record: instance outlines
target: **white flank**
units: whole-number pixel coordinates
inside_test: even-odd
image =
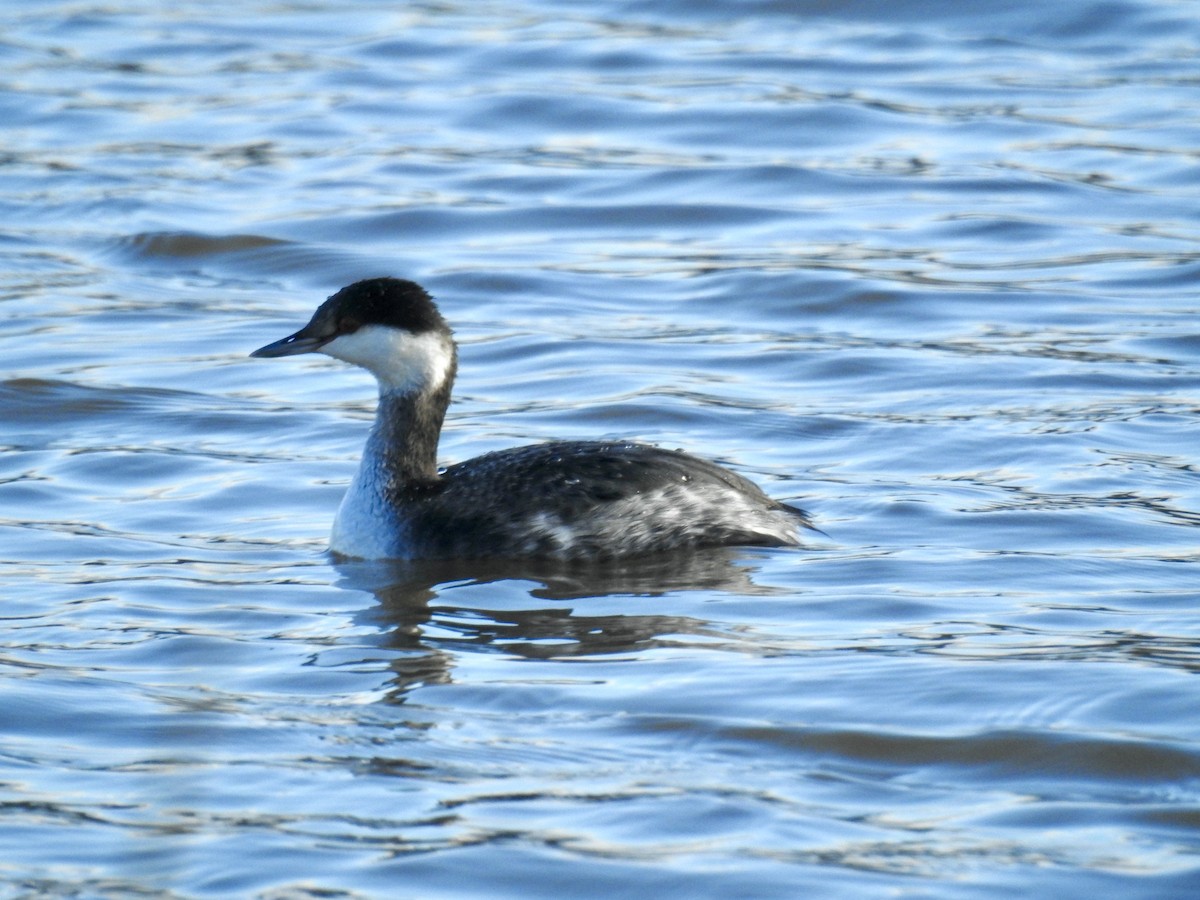
[[[378,559],[400,555],[398,550],[403,536],[395,531],[393,514],[386,501],[374,467],[360,466],[340,504],[333,526],[330,542],[330,549],[342,555],[366,559]]]

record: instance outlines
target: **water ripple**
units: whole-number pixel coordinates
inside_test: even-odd
[[[203,7],[25,5],[11,12],[0,53],[0,110],[8,127],[0,164],[0,523],[5,600],[0,657],[5,878],[28,896],[391,896],[399,883],[420,896],[1065,896],[1184,897],[1196,894],[1197,729],[1194,723],[1197,397],[1195,19],[1187,5],[1156,0],[1046,4],[607,2],[396,5],[216,2]],[[341,564],[325,555],[327,530],[368,428],[375,391],[367,377],[315,356],[266,367],[246,353],[300,326],[317,302],[348,281],[387,273],[428,284],[459,333],[462,365],[442,447],[445,461],[547,437],[633,437],[714,457],[811,509],[826,534],[803,552],[741,550],[606,566]]]

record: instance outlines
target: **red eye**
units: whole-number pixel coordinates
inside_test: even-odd
[[[338,333],[345,334],[355,333],[361,326],[361,322],[353,318],[344,318],[340,320],[338,327]]]

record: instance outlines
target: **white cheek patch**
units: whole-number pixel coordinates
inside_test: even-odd
[[[323,346],[320,352],[337,359],[363,367],[375,375],[383,392],[409,392],[417,390],[436,390],[445,382],[453,362],[453,348],[448,336],[432,332],[416,335],[398,328],[378,325],[365,325],[352,333],[341,335]]]

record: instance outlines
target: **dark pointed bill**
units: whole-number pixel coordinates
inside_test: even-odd
[[[318,350],[332,339],[334,335],[323,337],[305,334],[305,328],[294,334],[259,348],[250,353],[250,357],[267,358],[280,357],[313,352]]]

